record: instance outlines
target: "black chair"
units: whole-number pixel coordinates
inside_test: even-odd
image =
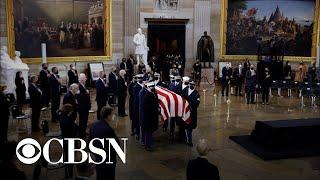
[[[314,104],[315,107],[316,105],[316,100],[317,98],[320,99],[320,83],[316,83],[315,86],[313,93],[313,96],[314,100],[313,98]]]
[[[279,97],[280,95],[281,97],[281,91],[280,84],[278,80],[273,80],[271,86],[271,91],[270,95],[272,96],[272,90],[276,90],[275,89],[279,92],[277,93]]]
[[[284,80],[283,79],[280,83],[280,91],[283,90],[287,90],[287,96],[290,97],[291,97],[291,90],[290,81]]]
[[[18,105],[12,105],[10,108],[12,118],[12,122],[11,126],[13,126],[13,121],[16,120],[20,124],[21,121],[23,121],[24,127],[23,129],[19,127],[17,128],[17,132],[19,133],[23,133],[27,131],[28,131],[27,125],[27,121],[30,117],[27,115],[21,115],[21,113]]]
[[[313,90],[309,87],[305,87],[301,89],[301,106],[305,106],[304,102],[304,98],[307,97],[307,98],[311,98],[312,102],[311,105],[313,105]]]

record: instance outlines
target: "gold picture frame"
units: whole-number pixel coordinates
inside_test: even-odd
[[[57,57],[47,57],[47,62],[50,63],[74,62],[95,62],[111,60],[112,56],[112,0],[103,0],[104,12],[104,55],[100,56],[79,56]],[[15,49],[14,16],[14,9],[13,0],[6,0],[7,27],[8,45],[8,53],[12,58],[14,55]],[[23,62],[29,64],[37,64],[41,63],[41,57],[37,58],[22,58]]]
[[[221,45],[220,52],[220,57],[222,61],[233,61],[252,60],[256,60],[258,59],[257,55],[227,55],[226,52],[226,42],[227,36],[226,38],[227,28],[227,22],[228,4],[228,0],[224,0],[222,1],[221,2],[221,16],[220,37],[220,41]],[[284,60],[287,61],[298,61],[311,62],[316,60],[317,46],[320,45],[320,0],[316,0],[315,9],[314,23],[314,27],[312,37],[312,42],[311,57],[291,56],[284,56]]]

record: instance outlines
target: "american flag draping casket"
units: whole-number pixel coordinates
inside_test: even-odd
[[[157,86],[156,85],[156,90],[159,101],[159,103],[161,111],[161,121],[163,122],[167,120],[171,117],[181,117],[188,125],[190,122],[190,107],[188,102],[183,98],[179,95],[167,89]]]

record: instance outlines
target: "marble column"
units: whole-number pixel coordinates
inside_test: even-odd
[[[125,9],[124,7],[125,12],[124,24],[124,55],[127,56],[130,54],[134,54],[134,48],[135,48],[132,41],[133,41],[133,37],[137,32],[138,27],[139,29],[140,23],[140,0],[125,0],[125,5],[124,3]]]
[[[194,53],[196,57],[197,48],[197,44],[202,35],[203,35],[204,31],[207,31],[209,35],[211,35],[210,33],[211,31],[210,26],[211,8],[211,1],[209,0],[197,0],[195,1],[194,10],[194,51]]]

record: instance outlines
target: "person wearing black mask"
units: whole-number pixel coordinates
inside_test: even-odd
[[[156,72],[155,74],[154,72],[154,77],[153,78],[155,85],[155,86],[159,86],[162,87],[167,88],[167,85],[160,80],[160,74]]]
[[[52,122],[57,122],[57,110],[59,109],[60,103],[60,96],[61,80],[59,75],[58,74],[58,69],[57,67],[53,67],[52,70],[53,74],[50,76],[49,83],[52,100],[51,109],[51,116]]]
[[[20,113],[22,113],[23,106],[25,102],[26,98],[26,88],[23,76],[22,77],[22,72],[20,71],[19,70],[16,74],[15,81],[16,89],[17,105],[18,103]]]
[[[6,97],[4,92],[6,88],[6,86],[4,85],[0,85],[0,112],[1,116],[0,125],[0,144],[1,144],[7,141],[8,124],[10,112],[9,111],[9,103]]]
[[[228,66],[223,67],[222,72],[222,79],[221,77],[222,88],[221,95],[224,96],[224,92],[226,91],[226,95],[228,98],[229,92],[229,86],[232,74],[232,72],[231,65],[229,64],[226,65]]]
[[[127,72],[128,77],[128,81],[131,82],[133,78],[134,68],[134,60],[133,55],[129,55],[131,56],[126,60]]]
[[[264,104],[269,105],[269,92],[272,82],[271,76],[268,68],[265,68],[265,76],[264,74],[263,79],[261,83],[260,83],[261,85],[262,101],[263,106]]]
[[[247,102],[247,104],[254,104],[255,92],[255,91],[257,87],[257,77],[256,72],[253,65],[251,65],[249,70],[246,72],[245,87]]]
[[[154,82],[150,82],[152,83],[147,83],[147,90],[144,96],[143,103],[142,101],[143,107],[143,111],[141,112],[145,115],[141,123],[141,129],[143,130],[144,138],[143,136],[145,148],[148,152],[152,150],[151,146],[152,146],[152,133],[158,129],[159,120],[158,122],[159,112],[159,107],[157,94],[156,94]]]
[[[195,83],[196,82],[192,81],[189,84],[189,88],[185,91],[183,97],[185,97],[188,102],[190,106],[191,111],[190,112],[190,120],[191,118],[190,124],[187,125],[186,133],[187,137],[187,143],[189,146],[193,146],[192,139],[192,132],[197,126],[197,109],[200,103],[200,95],[196,89],[195,88]]]
[[[32,127],[32,131],[35,132],[40,130],[39,126],[39,122],[41,107],[41,98],[42,92],[35,83],[38,81],[38,77],[36,76],[32,76],[31,79],[31,83],[29,86],[28,90],[30,97],[30,105],[32,113],[31,122]]]
[[[48,69],[48,65],[47,63],[43,63],[42,66],[42,70],[40,72],[39,78],[40,84],[40,88],[42,92],[42,109],[40,110],[45,110],[48,106],[49,108],[50,94],[51,96],[50,91],[49,80],[51,75],[49,70]]]
[[[68,72],[68,81],[69,79],[68,84],[69,87],[71,84],[78,83],[78,76],[77,71],[74,65],[72,64],[70,64],[70,70]]]
[[[73,108],[73,111],[72,118],[76,119],[77,118],[78,104],[77,97],[79,93],[80,95],[80,92],[78,84],[74,84],[76,83],[72,84],[69,88],[69,90],[65,95],[63,99],[63,104],[71,104]]]
[[[99,74],[99,78],[96,82],[95,87],[96,85],[96,93],[97,111],[97,118],[100,119],[100,113],[101,109],[105,106],[108,99],[107,92],[108,94],[108,86],[106,80],[105,73],[104,71],[100,71]]]
[[[62,107],[60,112],[59,113],[59,118],[61,133],[62,138],[77,138],[77,130],[78,128],[76,124],[75,123],[76,118],[74,116],[73,105],[69,104],[64,104]],[[67,164],[65,167],[65,176],[67,179],[73,177],[73,164]],[[68,146],[67,141],[64,141],[63,144],[64,156],[65,162],[68,158]]]

